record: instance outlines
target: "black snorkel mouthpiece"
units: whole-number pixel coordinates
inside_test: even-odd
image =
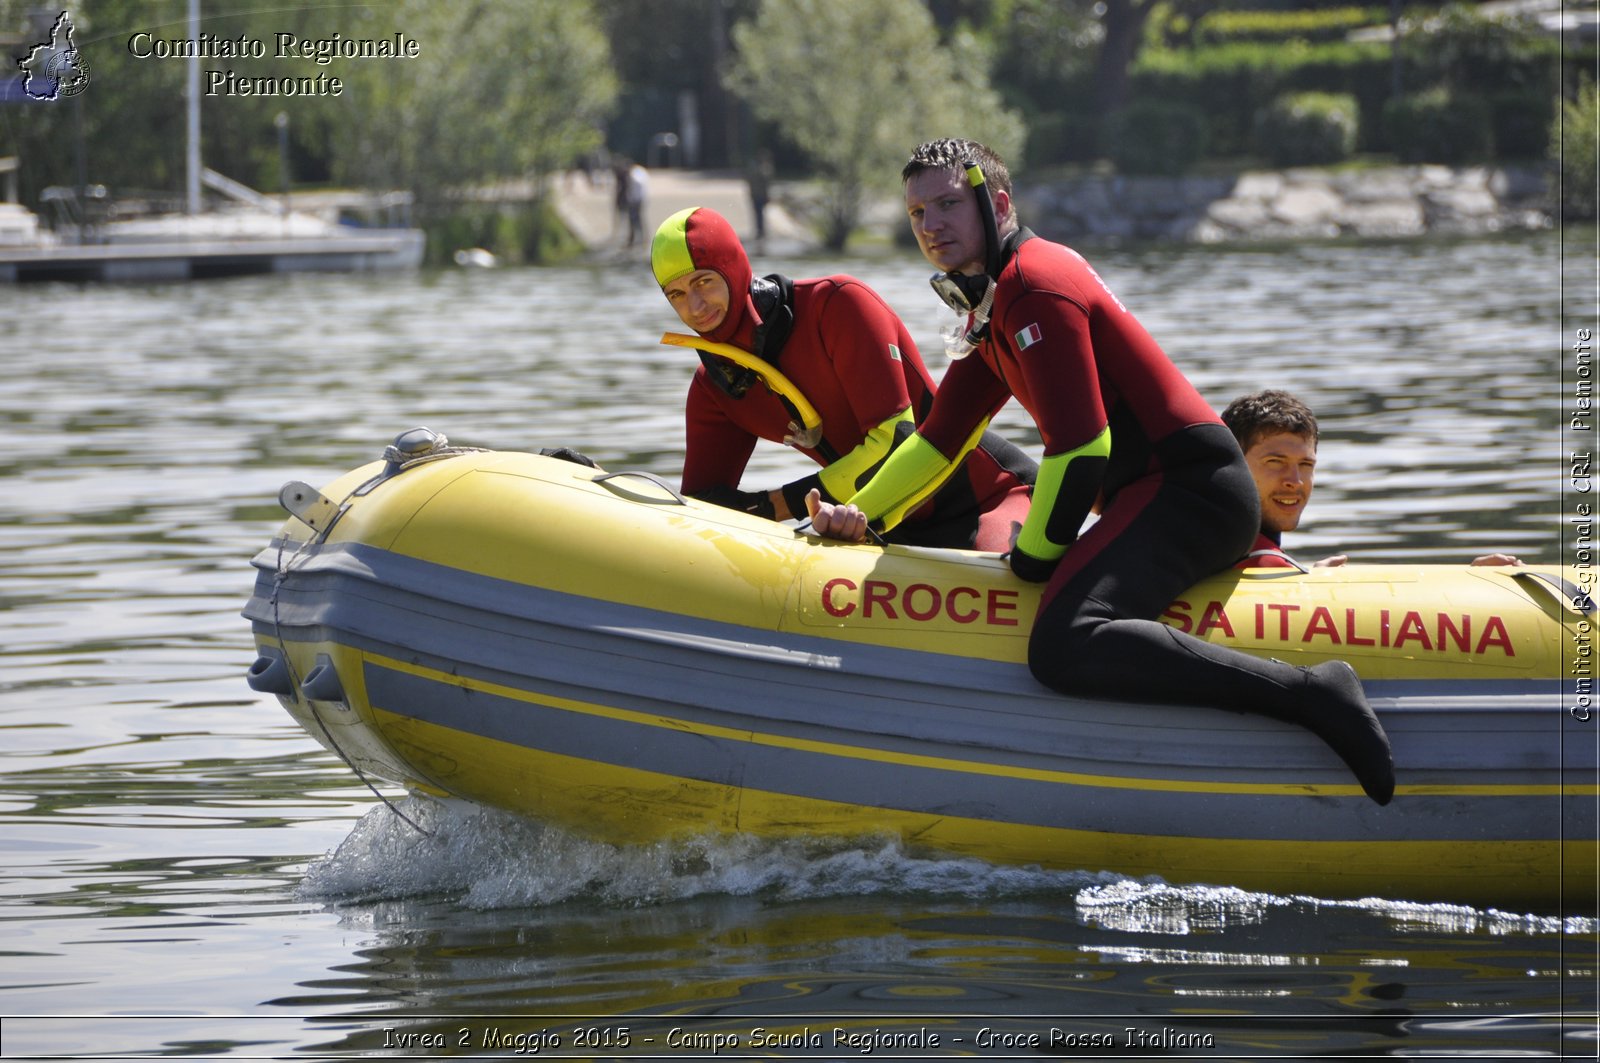
[[[954,358],[964,357],[987,335],[994,288],[1002,267],[1002,248],[993,200],[981,167],[977,161],[969,159],[961,162],[967,178],[974,191],[979,211],[984,223],[986,240],[985,273],[973,278],[959,272],[939,273],[930,278],[930,283],[942,300],[956,312],[973,315],[972,328],[958,341],[947,345],[947,353]]]

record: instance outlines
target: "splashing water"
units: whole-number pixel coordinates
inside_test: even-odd
[[[1282,896],[1230,887],[1188,885],[1178,886],[1160,882],[1124,880],[1089,886],[1079,891],[1076,901],[1087,923],[1121,931],[1184,934],[1223,930],[1231,926],[1259,925],[1271,910],[1295,907],[1310,911],[1343,909],[1366,912],[1386,919],[1400,931],[1501,935],[1518,934],[1594,934],[1600,921],[1583,917],[1509,913],[1494,909],[1482,910],[1459,904],[1410,902],[1373,897],[1354,900],[1331,900],[1305,896]]]
[[[310,866],[298,892],[302,899],[344,903],[446,895],[477,910],[548,906],[575,900],[639,907],[712,896],[755,897],[784,902],[840,897],[925,895],[990,900],[1049,895],[1072,898],[1083,924],[1109,930],[1179,935],[1202,934],[1261,924],[1273,910],[1351,909],[1385,919],[1402,931],[1489,934],[1595,934],[1600,925],[1595,919],[1511,913],[1446,903],[1421,903],[1379,898],[1336,900],[1255,892],[1228,886],[1169,884],[1157,878],[1134,880],[1110,872],[1064,871],[994,865],[978,859],[918,851],[893,836],[769,838],[740,834],[705,835],[629,846],[607,844],[501,811],[461,802],[409,797],[397,803],[400,810],[430,833],[422,835],[384,806],[373,807],[335,851]]]
[[[499,811],[461,803],[412,798],[399,803],[402,811],[430,832],[422,836],[381,805],[369,812],[336,850],[310,867],[299,891],[302,898],[345,902],[457,893],[461,904],[478,909],[552,905],[577,898],[624,905],[660,904],[706,895],[759,896],[786,901],[846,896],[926,894],[994,898],[1053,893],[1070,895],[1087,886],[1120,881],[1115,875],[996,866],[977,859],[914,852],[895,837],[768,839],[747,835],[703,836],[631,846],[609,845]]]

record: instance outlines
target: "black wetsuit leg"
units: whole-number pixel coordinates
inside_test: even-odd
[[[1043,684],[1071,695],[1168,703],[1200,703],[1298,722],[1320,736],[1344,758],[1373,798],[1385,804],[1392,793],[1393,777],[1388,741],[1347,665],[1334,662],[1310,670],[1255,657],[1178,632],[1156,619],[1171,602],[1200,579],[1229,567],[1249,550],[1259,527],[1258,498],[1248,469],[1225,427],[1207,425],[1186,429],[1182,439],[1165,440],[1157,449],[1163,468],[1120,489],[1095,525],[1070,548],[1046,589],[1029,644],[1029,668]]]

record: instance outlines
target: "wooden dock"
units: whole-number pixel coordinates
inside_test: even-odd
[[[0,282],[85,281],[130,282],[165,281],[304,271],[335,272],[413,269],[421,263],[425,242],[422,231],[409,229],[352,229],[348,234],[262,239],[200,239],[75,245],[0,246]]]

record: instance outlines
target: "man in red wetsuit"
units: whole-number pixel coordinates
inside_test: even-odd
[[[1222,419],[1238,441],[1256,485],[1261,509],[1261,524],[1255,545],[1237,567],[1305,567],[1285,553],[1281,545],[1283,533],[1297,528],[1312,495],[1320,429],[1312,409],[1289,392],[1269,389],[1236,398],[1222,413]],[[1471,566],[1513,566],[1521,564],[1517,557],[1503,552],[1474,557]],[[1346,564],[1348,557],[1340,553],[1316,562],[1310,567],[1337,567]]]
[[[795,387],[821,416],[820,438],[806,438],[793,410],[758,372],[706,351],[689,387],[686,409],[686,449],[681,489],[688,495],[778,520],[805,514],[805,495],[814,488],[828,501],[849,498],[930,408],[935,386],[906,327],[875,292],[856,279],[841,275],[796,281],[777,275],[755,279],[745,250],[728,221],[712,209],[691,207],[662,223],[652,242],[652,269],[668,300],[684,323],[705,339],[749,352]],[[987,431],[962,468],[931,496],[904,507],[906,519],[887,535],[894,542],[1003,552],[1014,527],[1026,518],[1035,464],[1015,446]],[[740,481],[758,438],[795,446],[822,466],[820,471],[771,491],[739,491]]]
[[[1258,658],[1178,632],[1156,619],[1172,600],[1203,577],[1228,568],[1248,551],[1260,525],[1256,490],[1238,445],[1216,414],[1080,255],[1020,228],[1011,203],[1009,173],[993,151],[970,140],[940,140],[919,146],[902,172],[911,226],[927,259],[943,272],[934,285],[953,306],[966,311],[969,353],[952,364],[919,431],[892,455],[877,476],[843,506],[808,501],[819,533],[859,539],[866,525],[956,458],[970,428],[1015,397],[1037,424],[1044,446],[1031,512],[1009,557],[1012,570],[1023,579],[1047,582],[1029,644],[1029,668],[1042,683],[1071,695],[1177,703],[1197,701],[1296,722],[1316,733],[1348,764],[1370,798],[1382,805],[1392,798],[1394,779],[1390,745],[1353,669],[1338,660],[1306,669]],[[1101,517],[1080,536],[1080,527],[1097,502]]]

